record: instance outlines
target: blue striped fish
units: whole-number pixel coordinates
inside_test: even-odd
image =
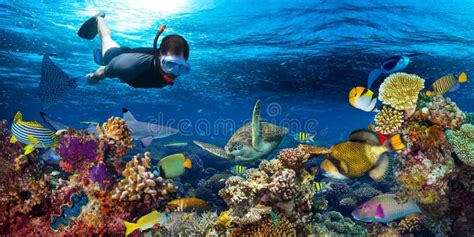
[[[32,152],[37,148],[46,148],[55,147],[59,143],[59,139],[57,135],[51,130],[44,127],[36,121],[27,122],[22,120],[22,116],[21,112],[17,112],[14,118],[11,129],[13,135],[10,140],[10,143],[14,143],[18,141],[26,145],[24,148],[24,156]]]
[[[314,143],[314,137],[316,136],[307,133],[301,132],[298,133],[293,135],[293,137],[297,142],[302,143]]]
[[[459,89],[460,88],[460,84],[463,83],[467,82],[467,76],[465,72],[462,72],[458,77],[457,79],[454,74],[450,74],[442,77],[435,81],[432,85],[432,90],[426,91],[426,95],[430,96],[433,95],[442,95],[449,92],[453,92]]]

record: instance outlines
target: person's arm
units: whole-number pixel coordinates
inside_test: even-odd
[[[94,73],[90,73],[86,75],[87,82],[90,84],[95,84],[99,82],[99,80],[101,80],[105,79],[105,66],[101,66],[101,67],[97,69]]]

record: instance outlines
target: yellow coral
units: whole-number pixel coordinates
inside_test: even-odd
[[[401,73],[394,73],[384,80],[379,89],[379,94],[378,98],[385,104],[389,105],[398,110],[407,110],[411,109],[415,106],[418,99],[418,94],[424,87],[424,79],[418,76],[413,74]]]
[[[231,232],[227,235],[228,237],[239,236],[257,237],[264,236],[296,236],[296,229],[294,224],[290,222],[282,215],[278,215],[278,226],[275,226],[274,220],[269,216],[253,224],[240,226],[240,227],[232,229]]]
[[[134,201],[141,200],[142,196],[148,194],[152,196],[167,196],[171,192],[175,192],[176,188],[170,183],[163,183],[163,179],[161,177],[155,178],[153,173],[150,172],[151,166],[151,156],[149,152],[146,152],[143,158],[140,154],[135,155],[131,161],[127,163],[123,173],[124,179],[120,181],[112,197],[114,199]]]
[[[380,133],[385,134],[387,135],[396,132],[401,126],[403,122],[403,118],[404,116],[402,111],[395,110],[395,109],[389,106],[384,106],[380,112],[376,115],[375,120],[376,126],[376,130],[382,132]]]
[[[400,221],[397,229],[403,234],[412,233],[417,232],[421,230],[421,221],[419,216],[417,215],[409,215]]]
[[[103,123],[102,128],[97,124],[96,128],[101,138],[107,138],[109,144],[115,144],[119,147],[127,148],[129,149],[134,147],[134,143],[131,131],[127,126],[123,118],[115,117],[110,117],[106,123]]]

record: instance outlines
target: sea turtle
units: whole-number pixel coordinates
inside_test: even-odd
[[[214,145],[209,144],[197,141],[193,142],[203,149],[219,157],[235,161],[248,161],[263,158],[272,152],[279,144],[288,132],[288,128],[281,127],[273,124],[260,121],[260,101],[258,100],[255,105],[253,111],[252,121],[239,128],[231,137],[223,149]]]

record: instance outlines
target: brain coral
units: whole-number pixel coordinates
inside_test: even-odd
[[[464,162],[467,165],[474,167],[474,125],[470,124],[463,124],[460,129],[455,131],[451,130],[446,131],[446,134],[450,143],[451,143],[453,147],[455,152],[460,160]]]
[[[378,97],[383,103],[391,106],[398,110],[402,110],[411,109],[416,105],[418,98],[418,94],[424,87],[424,79],[418,76],[413,74],[401,73],[395,73],[387,77],[381,85],[379,89],[379,95]]]

